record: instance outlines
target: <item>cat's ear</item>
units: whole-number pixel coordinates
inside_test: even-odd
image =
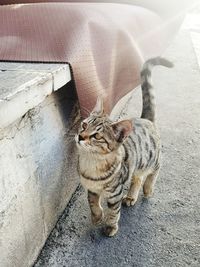
[[[102,97],[98,97],[97,100],[96,104],[91,113],[97,115],[103,115],[104,111],[103,102],[103,98]]]
[[[132,120],[124,120],[114,123],[111,125],[117,142],[121,142],[120,143],[124,141],[130,134],[133,130],[133,124]]]

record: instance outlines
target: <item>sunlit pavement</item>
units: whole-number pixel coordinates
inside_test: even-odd
[[[195,53],[196,53],[197,58],[199,66],[200,66],[200,4],[199,7],[196,8],[187,15],[185,19],[184,23],[182,27],[182,29],[186,29],[191,32],[190,33],[191,38]]]

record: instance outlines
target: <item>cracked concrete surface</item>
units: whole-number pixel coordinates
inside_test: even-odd
[[[76,167],[71,163],[76,156],[73,137],[65,134],[72,131],[80,117],[76,94],[72,83],[70,83],[47,97],[41,104],[30,110],[11,125],[0,132],[0,267],[24,267],[31,266],[37,257],[49,234],[72,195],[78,184]]]
[[[186,30],[182,30],[164,56],[173,61],[175,65],[174,69],[156,68],[154,72],[154,82],[156,90],[157,110],[157,121],[161,132],[162,144],[163,163],[157,183],[154,196],[148,200],[143,199],[142,194],[134,207],[122,209],[119,232],[115,238],[107,238],[102,235],[101,229],[93,227],[90,220],[90,214],[84,190],[80,186],[76,191],[46,243],[34,267],[71,267],[79,266],[84,267],[88,266],[117,267],[122,266],[145,267],[159,267],[177,266],[184,267],[189,266],[196,267],[200,266],[200,195],[199,191],[200,185],[200,169],[199,164],[200,158],[200,72],[196,56],[191,42],[190,33]],[[140,90],[136,90],[133,94],[127,110],[129,116],[135,115],[139,116],[141,111]]]
[[[68,64],[42,64],[36,63],[32,64],[3,62],[0,62],[0,78],[1,82],[0,87],[0,131],[4,131],[4,128],[15,122],[17,119],[21,118],[24,114],[38,105],[44,101],[47,96],[58,90],[67,83],[71,80],[71,76],[69,66]]]

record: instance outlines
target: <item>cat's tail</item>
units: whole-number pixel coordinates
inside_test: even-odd
[[[171,68],[173,67],[173,63],[172,63],[166,59],[161,57],[157,57],[147,60],[144,64],[141,73],[141,82],[142,92],[143,106],[141,118],[147,119],[153,122],[155,121],[155,103],[154,88],[152,84],[152,68],[157,65],[161,65],[166,67]]]

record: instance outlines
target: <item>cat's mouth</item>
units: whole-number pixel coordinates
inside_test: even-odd
[[[75,141],[78,148],[83,148],[81,149],[89,150],[90,149],[90,145],[86,142],[84,141],[86,140],[80,140],[78,133],[75,137]]]
[[[77,146],[80,147],[81,147],[81,143],[84,141],[80,141],[78,135],[78,133],[75,137],[75,141]]]
[[[78,135],[76,133],[75,138],[76,145],[77,144],[79,144]]]

